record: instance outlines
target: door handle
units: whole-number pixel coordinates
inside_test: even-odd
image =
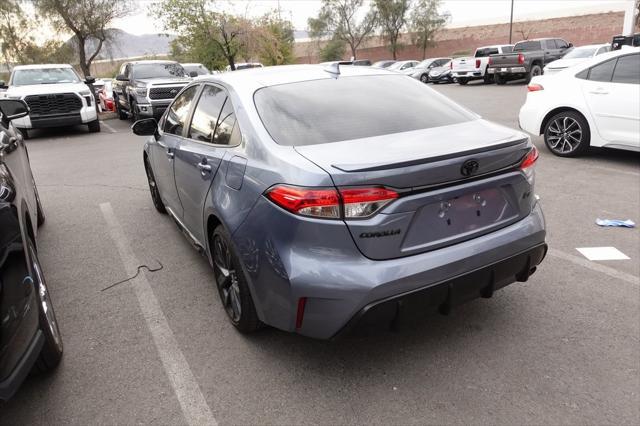
[[[204,176],[205,173],[209,173],[212,171],[212,167],[208,164],[202,162],[197,164],[198,169],[199,169]]]
[[[166,155],[168,159],[174,159],[175,154],[172,150],[168,149],[166,151]]]
[[[599,88],[594,90],[589,92],[589,93],[599,95],[604,95],[609,93],[609,92],[604,90],[604,89]]]

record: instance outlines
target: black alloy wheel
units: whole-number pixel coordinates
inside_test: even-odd
[[[221,224],[214,231],[210,240],[216,285],[223,306],[232,324],[240,331],[244,333],[250,333],[261,327],[255,308],[240,261],[233,248],[229,235]]]
[[[39,357],[35,365],[36,369],[43,372],[53,369],[59,364],[63,354],[63,344],[61,335],[51,299],[37,254],[36,250],[32,241],[27,239],[27,245],[29,256],[31,278],[33,282],[35,292],[38,303],[38,308],[40,329],[44,335],[45,341]]]
[[[145,157],[144,164],[148,182],[151,196],[154,206],[158,212],[162,214],[166,214],[166,209],[162,201],[156,181],[153,172],[149,163]]]

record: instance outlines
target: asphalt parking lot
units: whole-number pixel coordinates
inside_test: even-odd
[[[0,408],[0,424],[70,423],[75,424],[181,424],[202,420],[234,424],[639,424],[640,416],[640,229],[598,228],[595,218],[631,219],[640,223],[640,154],[601,149],[582,159],[562,159],[548,153],[541,138],[533,138],[540,151],[536,184],[547,219],[550,254],[528,282],[514,284],[496,293],[492,299],[479,299],[454,310],[450,316],[429,316],[398,328],[332,342],[318,341],[267,328],[249,337],[238,334],[228,322],[220,304],[207,261],[192,248],[168,216],[159,215],[151,203],[142,162],[143,138],[132,135],[127,121],[106,120],[100,134],[88,134],[84,127],[35,133],[28,143],[32,166],[48,220],[39,233],[39,249],[65,343],[65,355],[59,369],[51,375],[30,377],[11,401]],[[489,119],[514,128],[527,90],[521,83],[499,87],[472,83],[467,86],[439,85],[434,88]],[[142,283],[136,280],[105,288],[134,274],[138,263],[154,267],[163,264],[162,271],[144,273],[145,282],[163,315],[149,319],[134,285]],[[583,258],[576,247],[614,246],[631,259],[595,262]],[[166,370],[166,356],[175,357],[186,370]],[[156,348],[158,330],[164,333],[169,350]]]

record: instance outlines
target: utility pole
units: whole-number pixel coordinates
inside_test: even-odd
[[[514,0],[511,0],[511,9],[510,20],[509,39],[509,44],[512,44],[512,34],[513,20],[513,16]]]

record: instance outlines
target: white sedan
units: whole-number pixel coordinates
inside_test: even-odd
[[[640,151],[640,48],[628,48],[603,54],[551,76],[539,76],[534,78],[528,86],[527,98],[519,113],[519,124],[522,129],[534,135],[543,135],[546,146],[556,155],[566,157],[578,156],[586,152],[590,146]]]
[[[611,48],[610,44],[595,44],[593,45],[587,45],[573,48],[560,59],[551,62],[546,66],[544,68],[544,74],[547,75],[555,74],[565,69],[601,54],[609,52]]]

